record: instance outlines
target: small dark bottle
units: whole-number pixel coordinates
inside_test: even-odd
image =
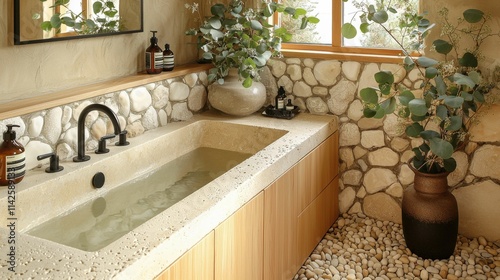
[[[8,186],[11,182],[15,183],[19,183],[24,178],[25,172],[25,149],[20,143],[16,141],[16,132],[11,129],[14,127],[20,127],[17,125],[12,125],[8,124],[7,126],[8,130],[3,133],[3,141],[0,145],[0,186]]]
[[[170,46],[169,44],[165,44],[165,48],[163,52],[163,71],[172,71],[174,68],[174,53],[170,50]]]
[[[286,96],[285,91],[283,87],[284,86],[281,86],[278,91],[278,93],[275,99],[275,108],[278,110],[284,110],[285,108],[285,104]]]
[[[155,35],[157,31],[150,31],[153,33],[153,37],[151,37],[150,41],[151,45],[146,49],[145,56],[145,60],[146,70],[148,74],[158,74],[162,72],[163,66],[163,54],[162,50],[158,45],[158,40],[156,36]]]

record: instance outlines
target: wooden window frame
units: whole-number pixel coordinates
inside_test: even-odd
[[[355,60],[363,62],[377,62],[400,63],[403,56],[402,51],[397,49],[366,48],[364,47],[348,47],[342,46],[342,41],[341,30],[343,15],[343,0],[332,0],[332,45],[293,43],[284,43],[282,46],[282,52],[285,56],[296,57],[304,57],[327,59]],[[275,24],[279,24],[279,18],[276,14],[274,18]]]

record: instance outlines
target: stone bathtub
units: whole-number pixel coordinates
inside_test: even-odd
[[[131,145],[126,147],[110,147],[110,154],[98,155],[88,152],[91,157],[90,161],[83,163],[61,162],[65,169],[62,173],[48,174],[43,171],[46,166],[30,171],[26,177],[16,188],[15,213],[15,274],[4,267],[0,270],[1,279],[23,279],[31,277],[45,279],[80,277],[85,278],[152,279],[223,221],[276,179],[337,129],[337,119],[331,116],[318,116],[302,114],[290,121],[266,118],[256,115],[236,119],[209,113],[205,113],[185,122],[173,123],[130,140]],[[247,153],[252,155],[212,181],[103,248],[87,251],[80,250],[30,235],[27,231],[87,201],[91,201],[127,181],[151,170],[196,148],[205,146],[226,150]],[[7,201],[7,189],[3,186],[0,190],[0,218],[6,225],[8,220]],[[10,251],[7,241],[11,231],[3,225],[0,230],[0,250],[4,256]],[[95,172],[103,172],[106,177],[105,187],[94,190],[90,181]]]

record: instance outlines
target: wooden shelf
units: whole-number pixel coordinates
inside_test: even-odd
[[[155,75],[151,75],[144,73],[123,77],[112,80],[84,86],[64,90],[40,96],[0,104],[0,120],[14,117],[67,104],[117,91],[135,87],[167,79],[207,70],[211,68],[213,64],[190,64],[188,65],[176,66],[175,70],[168,72],[164,72]]]

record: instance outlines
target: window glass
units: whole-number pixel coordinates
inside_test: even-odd
[[[401,49],[383,28],[376,24],[369,25],[370,32],[366,33],[359,32],[355,38],[351,39],[342,38],[343,42],[343,46],[350,47],[379,48]],[[358,27],[363,22],[359,15],[358,11],[363,10],[367,10],[368,5],[373,5],[378,11],[377,4],[381,2],[380,0],[363,0],[353,1],[351,0],[347,2],[343,2],[343,20],[342,24],[349,22]],[[414,11],[418,10],[418,4],[419,0],[392,0],[390,3],[391,7],[395,9],[399,13],[405,10],[409,10]],[[398,16],[389,12],[389,20],[384,25],[387,29],[391,31],[396,38],[403,38],[409,34],[402,34],[399,25]]]
[[[354,47],[379,49],[401,49],[388,34],[386,31],[376,24],[371,24],[369,33],[363,33],[359,32],[355,38],[351,39],[344,39],[340,33],[332,30],[339,30],[344,23],[349,22],[359,27],[362,22],[360,10],[367,10],[368,5],[373,5],[377,10],[377,4],[384,2],[387,6],[387,3],[399,13],[397,14],[389,13],[389,21],[383,24],[398,38],[407,38],[409,34],[402,34],[399,27],[398,14],[406,9],[413,11],[418,11],[418,6],[419,0],[350,0],[346,2],[342,0],[282,0],[281,3],[294,8],[301,7],[307,10],[309,15],[318,17],[321,22],[315,25],[310,25],[304,30],[300,30],[300,21],[291,19],[291,18],[283,15],[280,19],[280,25],[286,27],[294,35],[290,43],[325,45],[325,46],[344,47]],[[331,7],[342,7],[342,11],[336,11]]]
[[[300,21],[292,19],[286,15],[282,16],[280,24],[288,29],[293,34],[292,43],[317,44],[323,44],[332,45],[332,1],[326,0],[283,0],[282,3],[286,6],[297,8],[298,7],[306,9],[309,15],[318,17],[320,21],[317,25],[310,24],[306,29],[302,30],[300,28]]]

